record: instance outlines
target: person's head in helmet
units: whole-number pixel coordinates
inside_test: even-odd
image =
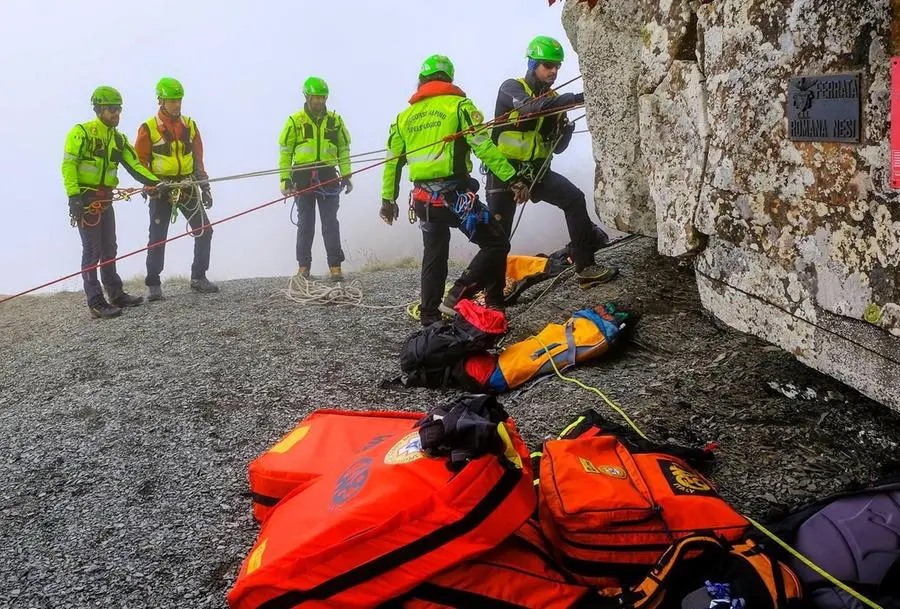
[[[564,51],[562,46],[556,39],[546,36],[537,36],[529,43],[526,54],[528,61],[528,70],[533,73],[537,80],[548,85],[554,84],[558,74],[559,69],[564,58]]]
[[[433,81],[453,82],[455,70],[452,62],[447,56],[435,54],[426,58],[422,65],[418,76],[420,85],[426,82]]]
[[[94,91],[91,97],[91,102],[94,110],[100,120],[109,127],[114,127],[118,126],[122,109],[122,97],[118,90],[109,86],[99,86]]]
[[[329,89],[327,83],[320,77],[311,76],[304,81],[303,91],[306,101],[307,109],[312,113],[317,115],[325,112],[326,108],[327,98],[329,94]]]
[[[160,107],[165,114],[174,118],[178,118],[181,114],[182,100],[184,96],[184,90],[182,84],[176,79],[169,77],[163,77],[158,82],[156,86],[156,93]]]

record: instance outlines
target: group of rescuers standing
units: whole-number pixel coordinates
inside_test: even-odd
[[[584,194],[565,177],[549,169],[550,155],[566,150],[575,126],[566,118],[565,109],[583,103],[584,95],[551,91],[564,57],[563,47],[553,38],[538,35],[527,47],[528,68],[524,78],[506,80],[499,89],[494,115],[508,117],[489,129],[477,129],[485,117],[454,83],[454,65],[443,55],[428,56],[420,69],[418,89],[390,126],[379,216],[389,225],[399,217],[398,199],[402,167],[407,164],[414,187],[410,198],[410,222],[418,218],[423,237],[420,319],[423,326],[439,320],[442,314],[453,315],[455,302],[483,290],[487,307],[503,310],[506,262],[516,206],[529,200],[550,202],[564,212],[570,239],[569,249],[579,285],[585,287],[611,279],[617,270],[596,265],[593,253],[609,239],[589,218]],[[144,187],[142,194],[149,199],[149,237],[145,279],[149,302],[164,299],[160,284],[168,227],[180,211],[187,220],[195,243],[190,288],[198,293],[215,293],[219,288],[206,278],[213,230],[206,212],[213,203],[198,124],[180,112],[185,89],[176,79],[165,77],[156,84],[159,112],[140,126],[133,147],[117,129],[122,108],[122,95],[109,85],[96,88],[91,99],[96,119],[75,126],[66,138],[62,170],[72,224],[78,226],[82,242],[82,274],[88,307],[94,317],[109,318],[143,302],[143,297],[126,294],[114,263],[117,253],[113,202],[119,163]],[[298,211],[296,250],[299,277],[309,279],[316,206],[319,210],[330,278],[341,282],[342,251],[337,216],[340,192],[351,192],[350,135],[340,114],[327,109],[328,85],[319,77],[309,77],[304,84],[305,107],[289,117],[279,139],[279,163],[282,195],[293,198]],[[480,250],[445,295],[451,228],[459,228]],[[487,168],[486,207],[477,196],[480,183],[472,177],[472,151]]]

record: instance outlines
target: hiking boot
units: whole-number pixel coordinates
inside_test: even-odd
[[[329,266],[329,277],[332,282],[338,282],[343,281],[343,277],[341,267],[340,265]]]
[[[215,293],[219,292],[218,286],[214,284],[204,277],[202,278],[191,279],[190,284],[191,291],[192,290],[199,293]]]
[[[300,265],[296,274],[296,275],[305,279],[310,279],[310,267],[306,266]]]
[[[111,304],[121,308],[132,307],[140,305],[144,300],[144,298],[140,296],[133,296],[123,291],[109,301]]]
[[[459,299],[452,291],[447,293],[442,301],[438,306],[439,313],[440,312],[451,317],[457,316],[457,312],[454,307],[455,307]]]
[[[95,298],[88,306],[91,314],[94,318],[110,319],[121,315],[122,311],[120,307],[109,304],[103,297]]]
[[[420,322],[422,327],[426,327],[434,323],[442,321],[440,313],[428,313],[424,314],[420,314]]]
[[[586,267],[581,270],[576,272],[576,279],[579,286],[584,289],[610,281],[618,275],[618,269],[593,264]]]
[[[148,286],[148,296],[147,298],[148,302],[160,301],[165,300],[165,298],[162,292],[160,285],[155,285],[151,286]]]

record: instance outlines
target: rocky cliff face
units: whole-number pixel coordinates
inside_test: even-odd
[[[604,0],[592,8],[569,0],[563,12],[563,23],[579,55],[597,164],[595,200],[601,220],[621,230],[657,236],[660,252],[672,256],[695,254],[698,284],[703,304],[727,323],[777,343],[807,363],[894,407],[900,408],[900,234],[900,203],[889,182],[890,59],[895,46],[891,35],[900,17],[898,0]],[[803,109],[802,95],[787,95],[791,77],[812,76],[802,84],[814,105],[831,96],[858,97],[860,109],[856,142],[797,141],[788,118],[792,104]],[[858,76],[858,90],[827,90],[821,75],[846,74]]]

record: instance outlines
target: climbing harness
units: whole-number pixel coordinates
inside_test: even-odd
[[[549,149],[551,151],[540,166],[535,170],[535,164],[525,163],[520,170],[520,175],[523,179],[530,180],[529,193],[533,190],[534,186],[540,182],[549,169],[550,162],[553,156],[553,151],[565,135],[560,131]],[[514,235],[524,213],[525,204],[521,204],[517,219],[510,233],[510,242]],[[572,124],[584,118],[587,114],[583,114],[571,121]]]
[[[340,182],[329,181],[323,182],[320,180],[317,169],[313,169],[311,172],[309,189],[304,189],[304,194],[309,193],[319,195],[325,197],[338,196],[342,188]],[[293,199],[289,217],[293,225],[299,227],[299,194],[297,194]]]

